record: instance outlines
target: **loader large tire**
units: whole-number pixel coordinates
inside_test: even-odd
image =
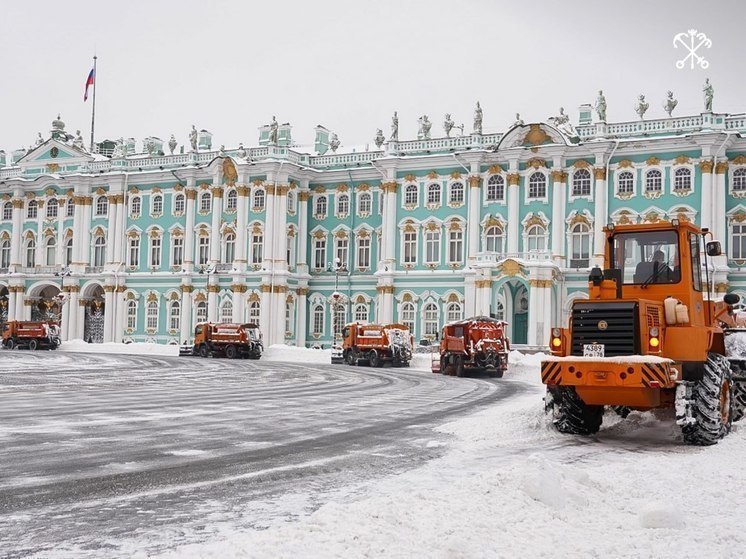
[[[604,406],[598,405],[586,405],[575,391],[574,387],[568,386],[548,386],[545,398],[545,411],[552,416],[552,424],[560,432],[566,434],[589,435],[597,433],[602,425]]]
[[[714,445],[729,432],[734,414],[734,403],[732,377],[730,366],[726,358],[718,354],[710,353],[704,367],[703,380],[680,386],[677,392],[677,421],[681,427],[685,444],[704,445]]]
[[[733,403],[733,411],[732,420],[733,422],[741,420],[746,414],[746,380],[739,380],[737,381],[733,380],[733,391],[732,395]]]

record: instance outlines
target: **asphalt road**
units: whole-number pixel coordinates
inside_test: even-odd
[[[0,353],[0,557],[130,557],[136,553],[151,554],[216,535],[222,526],[256,528],[311,512],[326,502],[349,498],[374,478],[413,468],[444,453],[446,438],[432,427],[523,390],[522,383],[484,378],[453,378],[400,368],[375,369],[342,365],[316,365],[240,360],[122,356],[17,351]]]

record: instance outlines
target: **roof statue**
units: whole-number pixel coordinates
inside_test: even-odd
[[[444,119],[443,126],[447,138],[450,138],[450,133],[453,128],[454,128],[455,124],[453,120],[451,118],[451,114],[447,113],[449,114],[446,114]]]
[[[670,118],[672,116],[672,112],[675,108],[679,102],[673,97],[673,92],[669,90],[667,93],[667,97],[663,105],[664,109]]]
[[[515,113],[517,114],[515,116],[516,120],[513,125],[514,126],[522,126],[525,124],[519,113]]]
[[[482,133],[482,123],[483,113],[479,101],[477,102],[474,114],[473,133],[481,135]]]
[[[170,152],[171,155],[173,155],[174,151],[175,150],[177,146],[177,142],[173,133],[171,136],[169,140],[168,145]]]
[[[649,103],[645,102],[645,97],[642,93],[638,97],[638,103],[635,108],[635,112],[637,113],[641,120],[644,119],[644,115],[646,111],[647,111],[649,107]]]
[[[192,151],[197,151],[198,132],[197,131],[195,125],[192,125],[192,129],[189,133],[189,139],[191,146]]]
[[[243,143],[239,143],[239,146],[237,152],[237,156],[242,159],[246,158],[247,154],[247,152],[243,145]]]
[[[269,141],[270,145],[277,145],[278,141],[278,124],[274,115],[270,124],[269,137]]]
[[[606,122],[606,117],[607,105],[605,97],[602,90],[599,90],[598,95],[596,102],[595,107],[594,107],[598,115],[599,120],[602,122]]]
[[[712,112],[712,105],[714,94],[714,90],[713,86],[709,83],[709,78],[707,78],[703,87],[704,98],[705,112]]]
[[[432,124],[429,120],[427,115],[424,115],[418,119],[419,128],[418,135],[418,139],[426,139],[426,140],[431,138],[430,133],[431,128]]]
[[[329,144],[330,149],[334,152],[338,149],[341,144],[340,140],[338,139],[338,135],[332,131],[330,139]]]
[[[376,132],[376,137],[375,135],[374,142],[375,144],[379,150],[385,141],[385,138],[383,134],[382,129],[378,128]]]
[[[395,111],[392,118],[391,133],[390,140],[395,142],[398,141],[398,128],[399,122],[397,112]]]

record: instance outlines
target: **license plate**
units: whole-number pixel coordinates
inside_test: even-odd
[[[602,344],[584,344],[583,349],[583,353],[584,357],[596,357],[603,358],[605,355],[605,346]]]

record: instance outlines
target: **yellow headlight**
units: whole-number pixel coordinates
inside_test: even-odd
[[[650,347],[657,348],[660,344],[660,342],[658,338],[656,337],[651,337],[649,341],[649,343]]]
[[[560,338],[553,338],[552,343],[553,346],[556,347],[560,347],[562,342]]]

